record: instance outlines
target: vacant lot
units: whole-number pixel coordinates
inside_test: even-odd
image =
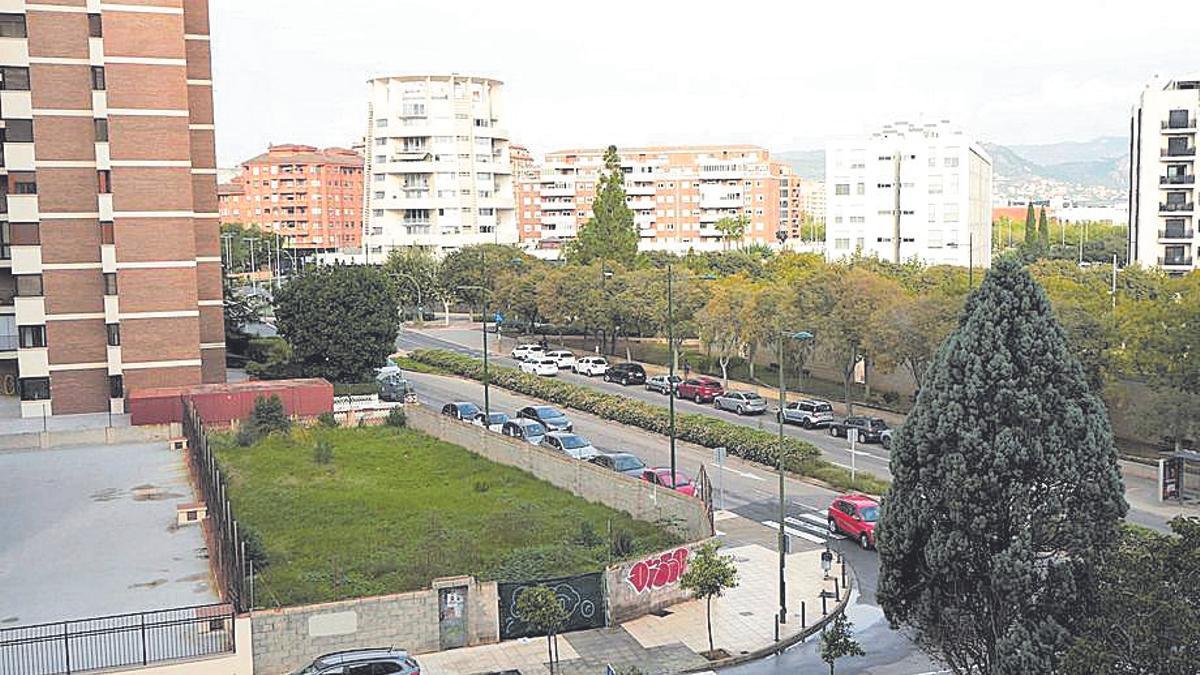
[[[464,449],[411,430],[381,427],[356,429],[310,429],[272,436],[247,449],[225,444],[217,453],[228,475],[235,514],[260,539],[268,564],[255,580],[256,605],[288,605],[421,589],[436,577],[468,573],[482,579],[524,579],[597,570],[611,560],[614,539],[619,540],[616,555],[632,555],[671,546],[678,540],[661,528],[600,505],[591,504],[516,469],[490,462]],[[314,447],[323,440],[332,445],[332,460],[326,465],[315,460]]]

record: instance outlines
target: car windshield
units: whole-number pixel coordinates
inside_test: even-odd
[[[832,412],[832,407],[828,404],[816,404],[813,408],[814,411],[824,413],[828,412]]]
[[[562,447],[566,449],[577,449],[587,447],[591,444],[584,438],[577,435],[567,435],[560,438]]]
[[[859,512],[864,522],[875,522],[878,517],[878,506],[865,506],[860,507]]]
[[[489,424],[502,424],[508,420],[508,415],[504,413],[491,413],[489,420]]]
[[[539,423],[532,421],[527,421],[523,426],[526,434],[532,436],[541,436],[545,435],[546,431],[545,427]]]
[[[532,409],[539,419],[548,419],[564,417],[563,413],[552,407],[548,406],[539,406]]]
[[[482,411],[473,403],[462,403],[457,406],[460,416],[470,418]]]
[[[748,393],[744,395],[746,400],[751,401],[757,401],[762,400],[762,397],[756,393]]]
[[[613,463],[614,468],[619,471],[625,471],[641,469],[646,465],[637,457],[630,455],[614,456]]]
[[[659,474],[661,480],[665,483],[669,483],[673,487],[681,487],[690,485],[689,479],[683,474],[676,471],[674,483],[671,483],[670,478],[670,471]]]
[[[882,430],[887,428],[886,423],[879,419],[874,419],[869,422],[869,428],[874,429]]]

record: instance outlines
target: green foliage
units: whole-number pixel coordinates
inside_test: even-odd
[[[626,557],[632,554],[634,546],[632,533],[623,529],[615,529],[612,534],[612,538],[610,542],[610,550],[612,557],[618,559]]]
[[[589,521],[581,521],[579,525],[579,530],[574,539],[575,544],[588,548],[598,546],[604,543],[604,539],[595,529],[594,525]]]
[[[238,522],[238,531],[245,546],[246,557],[252,564],[252,568],[256,574],[262,571],[272,562],[270,556],[257,529],[242,522]]]
[[[705,600],[709,646],[710,651],[714,650],[711,618],[711,602],[713,598],[722,596],[725,591],[738,585],[738,572],[732,556],[719,555],[717,542],[709,541],[694,550],[688,561],[686,570],[680,579],[680,587],[691,592],[694,598]]]
[[[292,349],[284,339],[276,337],[250,339],[246,350],[246,354],[249,361],[246,366],[247,373],[252,377],[259,379],[285,379],[295,376],[295,368],[292,361]]]
[[[324,428],[336,428],[340,425],[332,412],[327,411],[321,413],[317,418],[318,425]]]
[[[350,383],[342,383],[334,384],[334,396],[362,396],[375,394],[379,394],[380,385],[376,380],[371,381]]]
[[[546,586],[532,586],[520,590],[516,600],[516,614],[520,617],[537,632],[546,634],[551,655],[553,659],[553,650],[550,646],[550,639],[561,630],[569,615],[566,609],[554,590]]]
[[[830,675],[834,674],[835,662],[840,658],[866,655],[860,645],[853,637],[851,630],[853,624],[846,616],[844,612],[839,612],[821,632],[820,651],[821,657],[829,666]]]
[[[388,355],[393,351],[398,330],[393,293],[390,282],[378,266],[333,265],[310,267],[280,288],[276,295],[276,313],[279,332],[292,348],[292,361],[297,375],[305,377],[322,377],[332,382],[359,382],[371,377],[375,368],[385,363]]]
[[[1082,617],[1092,605],[1097,554],[1116,539],[1118,523],[1126,511],[1111,432],[1103,403],[1090,389],[1078,360],[1071,354],[1045,294],[1019,262],[1002,257],[969,299],[959,326],[939,350],[912,413],[894,437],[891,452],[892,485],[883,501],[883,516],[876,530],[881,567],[878,598],[892,626],[909,626],[919,647],[961,670],[1002,673],[1053,672]]]
[[[1200,586],[1195,581],[1200,578],[1200,518],[1180,518],[1171,521],[1174,536],[1164,535],[1133,527],[1124,528],[1119,544],[1106,552],[1099,573],[1099,603],[1084,618],[1082,629],[1064,660],[1063,672],[1072,675],[1131,673],[1162,675],[1187,675],[1195,672],[1200,659]]]
[[[242,354],[246,349],[250,339],[242,329],[249,323],[260,321],[261,308],[258,302],[247,296],[237,292],[230,280],[226,277],[223,281],[223,314],[227,348],[231,353]]]
[[[624,174],[621,169],[616,147],[608,146],[604,155],[605,170],[598,180],[595,200],[592,205],[593,216],[579,228],[577,237],[568,244],[565,255],[570,262],[588,264],[596,260],[608,260],[629,264],[636,258],[639,235],[634,222],[633,212],[627,206],[624,185]]]
[[[249,447],[256,443],[258,439],[257,431],[253,425],[248,423],[244,423],[239,427],[235,437],[235,442],[240,447]]]
[[[248,424],[254,431],[256,437],[262,437],[277,432],[287,432],[291,426],[291,421],[286,412],[281,399],[275,393],[269,397],[259,396],[255,401]]]
[[[1028,205],[1024,231],[1024,244],[1027,249],[1031,249],[1035,248],[1038,242],[1038,233],[1036,228],[1035,211],[1032,200]]]
[[[406,427],[406,415],[404,410],[401,406],[392,407],[389,411],[385,421],[385,424],[390,427]]]
[[[233,274],[252,272],[252,262],[258,269],[266,269],[269,260],[273,259],[276,251],[290,248],[286,238],[267,231],[260,230],[254,226],[237,223],[226,223],[220,227],[222,238],[222,252],[227,269]]]
[[[743,239],[750,222],[750,218],[745,213],[734,216],[726,216],[721,218],[714,224],[714,228],[722,234],[723,246],[727,251],[730,247],[730,243],[740,243]]]
[[[314,444],[313,451],[313,459],[316,464],[323,465],[328,465],[332,463],[333,459],[333,445],[326,439],[320,439]]]
[[[622,512],[587,502],[515,468],[496,464],[464,449],[408,429],[378,427],[306,430],[306,434],[272,434],[247,450],[235,448],[227,436],[213,436],[215,449],[229,483],[229,496],[242,528],[257,531],[272,565],[256,582],[256,596],[285,606],[426,589],[432,578],[469,573],[482,580],[556,577],[598,570],[611,562],[604,547],[586,548],[571,543],[580,521],[607,522],[634,535],[630,555],[643,555],[678,544],[679,538],[653,524],[637,521]],[[313,442],[324,439],[332,445],[336,472],[313,461]],[[519,559],[538,572],[536,576],[507,576],[505,569],[517,569]],[[487,482],[491,488],[481,493],[472,488],[478,482]]]
[[[1038,225],[1038,236],[1041,247],[1045,250],[1049,250],[1050,242],[1050,234],[1047,216],[1044,206],[1040,211]]]

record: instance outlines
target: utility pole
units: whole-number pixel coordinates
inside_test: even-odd
[[[778,425],[779,441],[777,461],[778,475],[779,509],[778,553],[779,559],[779,615],[778,620],[780,625],[785,624],[787,619],[786,600],[786,534],[785,529],[786,511],[784,463],[785,447],[784,424],[784,411],[786,403],[786,390],[784,360],[784,348],[785,332],[777,330],[779,373],[779,410]]]
[[[897,148],[893,157],[894,167],[894,176],[893,189],[894,199],[893,222],[893,262],[897,264],[901,264],[901,160],[902,150]]]
[[[1117,287],[1118,257],[1115,252],[1113,256],[1111,280],[1111,289],[1110,293],[1111,297],[1111,307],[1115,315],[1116,302],[1117,300]]]
[[[668,263],[667,270],[667,324],[669,355],[669,376],[668,380],[669,402],[669,434],[670,468],[673,485],[676,475],[676,438],[675,415],[675,399],[676,395],[674,382],[677,357],[675,353],[675,347],[673,331],[673,267]]]

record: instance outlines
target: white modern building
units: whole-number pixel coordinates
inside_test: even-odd
[[[368,127],[365,140],[364,251],[367,262],[381,262],[392,249],[418,245],[440,255],[472,244],[517,242],[509,135],[503,124],[502,83],[492,79],[453,74],[381,77],[369,81]]]
[[[992,160],[985,150],[963,131],[944,121],[936,123],[895,123],[867,136],[830,141],[826,155],[826,258],[833,260],[857,254],[897,262],[916,260],[928,264],[988,267],[991,261]]]
[[[1180,273],[1196,269],[1200,251],[1200,239],[1197,235],[1196,186],[1197,119],[1200,115],[1200,72],[1167,82],[1155,79],[1142,93],[1131,114],[1130,239],[1130,260],[1146,266],[1158,266],[1169,272]]]

